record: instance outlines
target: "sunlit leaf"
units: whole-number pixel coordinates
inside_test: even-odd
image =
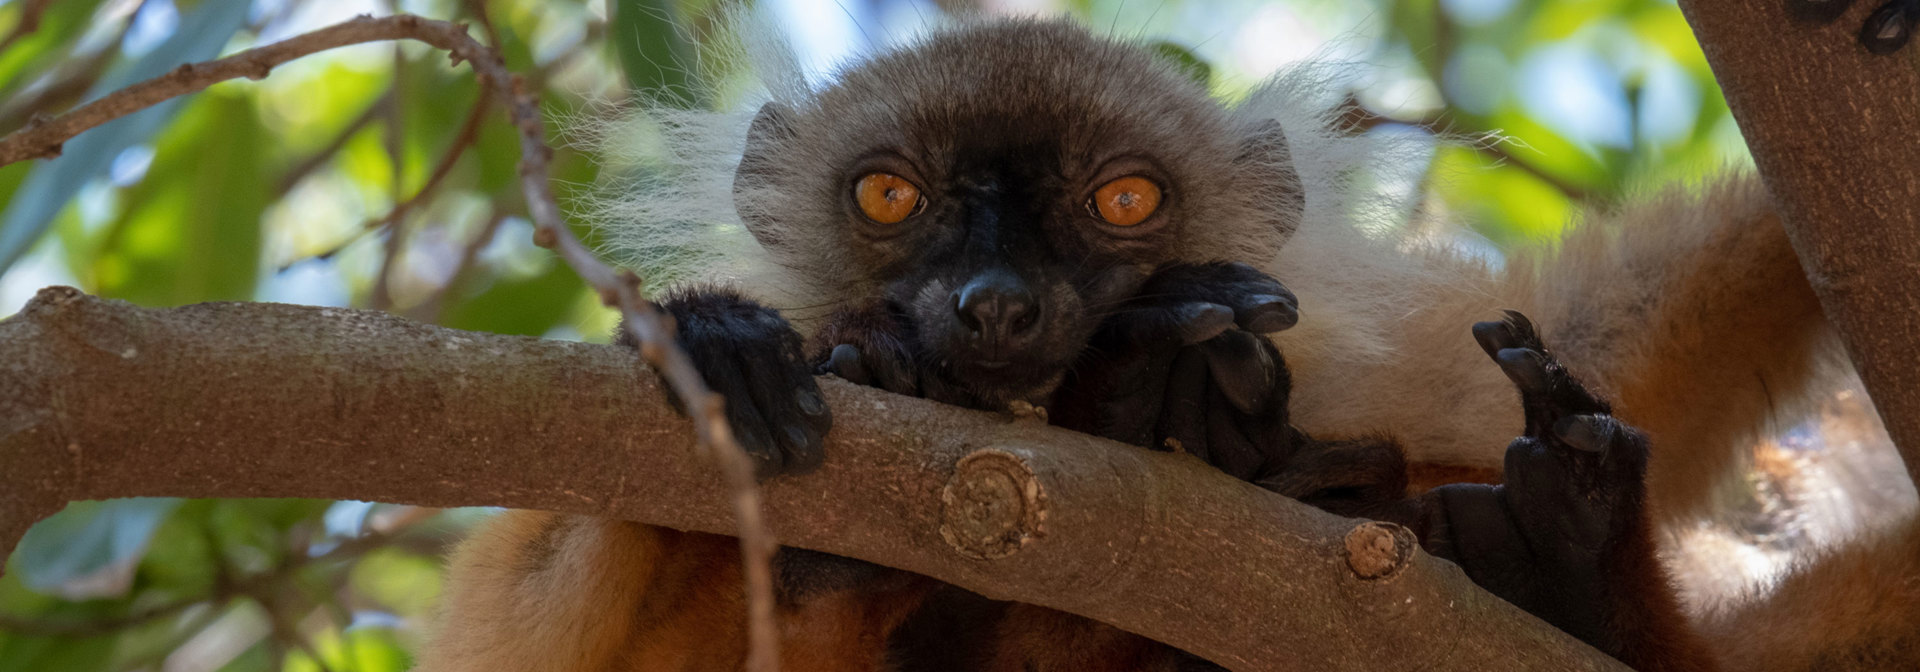
[[[104,124],[66,143],[63,155],[37,166],[0,218],[0,273],[6,269],[35,242],[70,199],[88,181],[103,174],[122,151],[149,138],[170,120],[183,101],[176,99]],[[174,34],[137,62],[108,74],[87,96],[92,99],[136,82],[160,75],[183,63],[213,58],[242,24],[251,2],[206,2],[183,16]]]
[[[0,92],[10,92],[30,82],[33,77],[56,64],[92,24],[101,0],[63,0],[49,3],[41,17],[38,27],[31,33],[18,40],[4,52],[0,52]],[[0,19],[0,35],[13,30],[26,0],[17,0],[0,9],[0,15],[11,15],[12,19]]]
[[[313,645],[326,665],[323,669],[304,651],[292,651],[287,655],[285,672],[323,672],[327,670],[354,670],[358,672],[405,672],[411,664],[411,659],[391,629],[376,627],[353,628],[343,633],[330,631],[314,638]]]
[[[459,329],[497,333],[536,336],[542,335],[561,323],[571,311],[573,298],[586,287],[571,269],[556,262],[544,272],[530,278],[497,280],[488,288],[451,306],[440,321],[442,325]]]
[[[640,95],[661,101],[690,106],[704,104],[703,94],[695,79],[697,75],[693,70],[695,47],[687,42],[678,28],[682,23],[672,0],[610,0],[611,13],[608,38],[617,53],[632,90]]]
[[[1212,79],[1212,66],[1183,45],[1169,41],[1160,41],[1151,44],[1150,47],[1154,53],[1171,63],[1183,73],[1203,87],[1208,87]]]
[[[361,559],[351,571],[350,584],[354,590],[397,614],[416,617],[428,614],[440,595],[442,573],[441,564],[438,560],[391,549],[383,549]]]
[[[159,140],[149,176],[129,192],[125,211],[103,240],[94,273],[97,293],[149,305],[170,305],[213,300],[243,300],[251,297],[260,268],[261,218],[270,197],[269,171],[270,147],[255,110],[243,93],[217,88],[197,97],[179,122]]]

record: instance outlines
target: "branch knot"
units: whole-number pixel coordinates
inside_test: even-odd
[[[1045,537],[1046,494],[1026,461],[1015,454],[997,448],[987,448],[972,452],[958,461],[952,476],[943,490],[941,536],[960,554],[974,559],[991,560],[1010,556],[1034,540]]]

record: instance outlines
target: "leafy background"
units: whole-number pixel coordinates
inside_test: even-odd
[[[92,293],[159,307],[214,300],[252,300],[376,308],[460,329],[603,341],[615,320],[562,264],[535,246],[513,178],[518,145],[496,109],[474,111],[479,91],[469,72],[419,44],[354,46],[295,61],[261,82],[230,82],[105,126],[69,143],[62,158],[0,167],[0,316],[18,310],[40,286],[71,283]],[[1482,140],[1442,145],[1407,189],[1428,212],[1466,222],[1489,254],[1514,241],[1552,236],[1582,202],[1611,202],[1641,186],[1688,179],[1747,159],[1700,50],[1673,3],[1656,0],[978,0],[767,0],[812,73],[828,78],[838,62],[909,38],[948,12],[1068,12],[1110,32],[1144,39],[1231,99],[1280,66],[1311,57],[1351,61],[1362,75],[1349,92],[1364,132],[1448,135]],[[376,672],[406,669],[441,584],[440,554],[485,510],[436,511],[358,502],[135,499],[77,504],[31,531],[0,580],[0,670],[275,670]],[[402,11],[469,22],[477,38],[498,46],[558,115],[643,93],[711,106],[682,67],[713,34],[718,7],[710,0],[0,0],[0,132],[166,70],[363,14]],[[602,182],[600,157],[569,147],[555,159],[556,178],[583,188]]]

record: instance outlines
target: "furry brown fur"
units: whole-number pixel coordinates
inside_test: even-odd
[[[1219,215],[1179,238],[1185,257],[1243,259],[1281,278],[1300,298],[1303,321],[1275,339],[1294,369],[1293,423],[1314,434],[1351,436],[1383,431],[1398,437],[1415,463],[1494,470],[1522,415],[1511,386],[1467,337],[1466,326],[1505,307],[1533,315],[1569,365],[1616,400],[1619,415],[1653,436],[1648,500],[1670,525],[1700,511],[1713,485],[1733,476],[1750,441],[1848,373],[1758,181],[1735,176],[1688,192],[1662,192],[1586,216],[1559,244],[1515,252],[1498,268],[1431,243],[1379,233],[1387,207],[1350,179],[1404,162],[1386,138],[1347,136],[1318,101],[1323,69],[1283,74],[1232,108],[1219,106],[1142,51],[1063,23],[1018,21],[965,26],[875,59],[816,91],[780,49],[751,50],[775,101],[799,112],[800,123],[828,124],[805,145],[789,147],[783,161],[829,165],[899,127],[896,114],[925,115],[943,124],[998,116],[1011,134],[1028,118],[1067,120],[1087,133],[1061,141],[1093,153],[1100,129],[1118,119],[1158,119],[1146,131],[1181,152],[1170,163],[1200,165],[1242,152],[1231,142],[1272,124],[1284,130],[1298,191],[1235,190],[1229,182],[1186,196],[1217,204]],[[477,531],[454,561],[440,632],[422,659],[426,671],[738,669],[743,638],[736,551],[730,541],[627,524],[512,512]],[[808,310],[871,294],[859,260],[842,254],[837,175],[809,184],[747,181],[736,212],[733,172],[754,106],[728,114],[651,109],[596,132],[607,146],[664,160],[678,171],[603,202],[595,213],[611,225],[612,251],[660,282],[706,279],[747,286],[803,323]],[[1920,528],[1910,527],[1809,560],[1768,597],[1717,610],[1700,627],[1729,669],[1873,669],[1910,655],[1920,641]],[[923,585],[821,599],[809,613],[782,612],[788,669],[878,669],[889,633],[923,597]],[[1071,651],[1076,645],[1053,637],[1104,637],[1102,630],[1029,629],[1010,635]],[[1153,669],[1176,663],[1144,648],[1143,659],[1109,664],[1110,669]],[[929,70],[927,54],[957,66]],[[1059,669],[1095,669],[1075,660]]]

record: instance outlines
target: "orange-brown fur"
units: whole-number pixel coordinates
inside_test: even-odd
[[[1303,321],[1275,339],[1294,370],[1293,421],[1308,432],[1333,436],[1386,432],[1400,439],[1415,462],[1493,469],[1522,418],[1510,384],[1467,337],[1467,325],[1511,308],[1532,315],[1570,367],[1615,399],[1619,416],[1646,430],[1654,442],[1648,496],[1663,525],[1681,524],[1707,503],[1705,493],[1735,473],[1749,443],[1846,370],[1762,186],[1751,178],[1729,178],[1693,190],[1650,195],[1586,218],[1555,244],[1510,255],[1502,268],[1415,241],[1364,235],[1347,220],[1351,196],[1334,183],[1370,145],[1327,134],[1323,117],[1288,106],[1286,85],[1253,95],[1237,120],[1283,120],[1307,191],[1308,215],[1276,258],[1256,261],[1299,295]],[[455,558],[439,633],[422,657],[426,672],[553,670],[738,670],[744,641],[737,547],[728,539],[552,514],[508,513],[481,528]],[[1769,595],[1716,609],[1697,628],[1727,669],[1879,669],[1912,661],[1920,634],[1920,527],[1909,525],[1806,560]],[[713,271],[810,305],[822,300],[746,242],[724,208],[737,135],[679,162],[705,172],[675,183],[673,194],[642,194],[609,210],[681,229],[635,229],[628,239],[665,249],[708,249],[737,258]],[[920,599],[910,592],[828,594],[781,614],[787,669],[884,669],[886,638]],[[1152,669],[1169,661],[1112,645],[1121,660],[1083,661],[1071,656],[1121,634],[1107,629],[1048,625],[1051,613],[1036,613],[1003,639],[1055,669]],[[744,117],[679,116],[676,129],[725,133],[744,130]],[[1685,623],[1634,623],[1673,636],[1668,645],[1690,638]],[[779,80],[774,95],[799,106],[806,85]],[[709,246],[701,236],[730,231],[734,238]],[[1660,567],[1646,567],[1644,581],[1666,581]]]
[[[418,669],[422,672],[716,672],[741,669],[746,649],[746,610],[738,542],[732,538],[587,517],[514,510],[485,523],[456,553],[451,568],[452,581],[440,607],[448,614]],[[885,669],[887,635],[901,623],[926,593],[926,585],[909,583],[879,591],[835,593],[777,609],[782,669],[792,672],[854,672]]]

